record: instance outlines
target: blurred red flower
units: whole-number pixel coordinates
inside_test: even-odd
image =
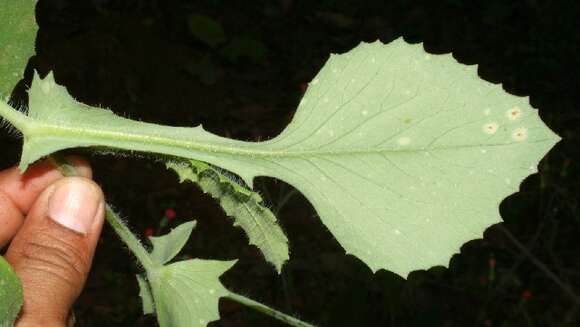
[[[174,209],[170,208],[167,208],[164,213],[164,216],[168,219],[170,220],[175,218],[176,217],[176,213]]]

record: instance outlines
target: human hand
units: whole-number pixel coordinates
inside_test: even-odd
[[[82,290],[91,266],[94,253],[104,221],[104,196],[98,185],[91,180],[92,174],[90,167],[85,161],[77,158],[69,158],[80,176],[76,177],[63,177],[51,163],[44,161],[31,166],[23,175],[15,167],[0,172],[0,250],[9,244],[5,257],[22,281],[24,294],[24,304],[16,326],[65,326],[72,306]]]

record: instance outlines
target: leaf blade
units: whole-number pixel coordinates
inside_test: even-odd
[[[141,297],[143,314],[151,314],[155,312],[155,306],[153,296],[148,282],[144,276],[140,274],[136,274],[136,278],[138,282],[139,290],[139,297]]]
[[[20,280],[8,262],[0,255],[0,325],[5,326],[12,326],[16,319],[23,303],[23,290]]]
[[[385,267],[405,277],[412,270],[446,263],[465,241],[481,236],[486,227],[500,221],[498,205],[504,197],[516,191],[522,179],[536,170],[536,164],[560,138],[545,127],[526,99],[508,95],[499,88],[478,78],[474,67],[458,65],[450,55],[433,56],[416,47],[397,40],[385,47],[378,43],[364,44],[347,54],[332,57],[311,84],[292,122],[281,135],[263,145],[273,151],[287,151],[301,154],[291,158],[264,159],[276,176],[292,184],[310,199],[323,221],[347,252],[358,256],[374,271]]]
[[[0,0],[0,23],[0,60],[0,99],[9,96],[12,91],[18,82],[23,77],[24,69],[29,59],[35,53],[35,40],[38,27],[35,20],[35,10],[36,0],[24,0],[18,1],[4,0]]]
[[[219,298],[227,296],[229,292],[223,286],[219,280],[220,276],[234,265],[236,261],[224,261],[193,259],[185,261],[180,261],[169,265],[163,266],[147,272],[148,278],[154,299],[157,316],[160,326],[206,326],[209,322],[220,319],[218,304]]]
[[[190,165],[184,165],[180,163],[172,162],[167,163],[167,167],[175,171],[178,175],[181,182],[188,181],[195,183],[205,192],[209,194],[219,202],[226,214],[234,219],[234,225],[242,228],[248,237],[249,243],[255,245],[263,254],[267,261],[274,265],[279,274],[283,265],[289,258],[288,240],[273,213],[263,205],[261,196],[257,193],[245,188],[209,165],[196,161],[190,161]]]
[[[191,221],[179,225],[169,233],[165,235],[156,237],[151,235],[149,239],[153,245],[153,249],[150,254],[152,261],[159,265],[163,265],[175,257],[181,250],[188,240],[192,232],[196,225],[196,221]]]

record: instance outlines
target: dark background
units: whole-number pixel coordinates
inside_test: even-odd
[[[450,261],[450,269],[440,267],[414,272],[405,280],[385,270],[374,274],[358,259],[347,256],[321,223],[310,205],[301,195],[296,195],[282,208],[277,207],[278,198],[291,192],[291,187],[270,179],[261,179],[256,183],[272,208],[279,209],[279,217],[291,243],[291,259],[279,277],[254,247],[248,245],[242,230],[234,228],[216,203],[191,185],[180,185],[175,176],[155,160],[86,154],[94,166],[95,177],[108,197],[141,236],[148,227],[158,233],[168,230],[159,226],[166,208],[173,208],[178,214],[168,228],[195,217],[199,222],[183,256],[241,260],[221,278],[226,287],[322,326],[574,326],[580,318],[580,295],[579,135],[580,49],[579,6],[576,1],[469,1],[451,0],[429,1],[323,1],[262,0],[251,1],[121,0],[40,0],[38,6],[39,30],[36,56],[30,61],[25,78],[13,95],[23,104],[33,68],[44,74],[54,69],[56,81],[67,86],[71,94],[83,102],[108,107],[126,117],[172,125],[202,125],[211,132],[243,140],[257,140],[275,137],[290,120],[305,87],[330,55],[347,51],[362,41],[390,41],[402,35],[410,43],[423,42],[426,50],[433,53],[452,53],[460,63],[477,64],[480,76],[516,95],[528,95],[547,125],[564,139],[540,163],[540,172],[524,180],[520,191],[504,200],[500,209],[505,222],[489,228],[482,239],[469,242]],[[133,259],[108,227],[100,242],[92,274],[75,310],[79,326],[153,326],[155,318],[141,316]],[[232,302],[220,300],[221,320],[210,326],[283,326],[278,322]],[[0,169],[17,163],[20,141],[3,132],[0,136]]]

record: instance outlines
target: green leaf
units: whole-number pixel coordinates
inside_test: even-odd
[[[451,55],[429,55],[418,45],[410,45],[399,39],[385,45],[380,43],[362,44],[347,54],[333,55],[311,83],[291,123],[280,135],[269,141],[254,143],[228,139],[211,134],[200,128],[169,127],[123,119],[108,111],[80,104],[70,97],[64,87],[56,85],[51,75],[42,80],[36,76],[29,93],[30,103],[28,117],[0,103],[0,113],[23,132],[25,141],[20,166],[23,170],[31,162],[60,149],[82,146],[102,146],[118,149],[149,152],[203,161],[236,173],[250,186],[255,176],[271,176],[282,180],[298,189],[311,201],[321,219],[348,253],[356,255],[374,271],[385,268],[405,277],[412,270],[445,264],[464,242],[479,237],[488,226],[500,221],[498,205],[508,195],[518,190],[519,183],[536,169],[537,163],[559,139],[541,120],[526,98],[509,95],[498,86],[478,79],[475,66],[459,65]]]
[[[167,167],[173,169],[179,176],[180,182],[189,181],[196,183],[204,192],[209,194],[218,201],[227,215],[234,218],[234,226],[240,226],[248,235],[249,243],[255,245],[260,249],[267,261],[273,264],[279,273],[283,265],[289,258],[288,240],[281,228],[276,218],[270,210],[262,204],[262,199],[259,194],[248,189],[237,183],[216,169],[202,162],[192,160],[189,165],[175,162],[168,163]]]
[[[0,255],[0,326],[12,326],[17,317],[18,314],[23,303],[23,292],[20,280],[6,260]]]
[[[35,40],[38,28],[35,19],[35,12],[36,0],[0,0],[0,99],[8,97],[16,85],[23,77],[24,70],[29,59],[35,53]]]
[[[236,62],[243,58],[247,59],[254,63],[259,63],[264,60],[268,53],[268,49],[264,43],[248,35],[244,35],[233,38],[228,43],[221,51],[224,56],[228,58],[228,60],[232,62]]]
[[[211,18],[206,16],[196,15],[191,15],[188,20],[188,26],[191,34],[199,40],[211,47],[214,48],[226,41],[225,33],[221,24],[215,20]]]
[[[174,258],[187,242],[196,224],[195,220],[190,222],[187,222],[180,225],[174,229],[168,234],[158,237],[148,237],[153,245],[153,250],[150,255],[154,263],[162,265]]]
[[[19,1],[5,0],[0,0],[0,100],[8,97],[18,82],[22,78],[25,67],[29,59],[34,53],[36,33],[38,28],[35,21],[35,0],[23,0]],[[18,277],[4,258],[0,256],[0,326],[12,326],[19,312],[23,302],[22,286]]]
[[[233,266],[236,261],[219,261],[194,259],[192,260],[182,261],[165,266],[159,267],[147,272],[148,279],[155,303],[157,318],[161,327],[172,326],[180,327],[191,326],[206,326],[209,322],[220,319],[218,304],[220,298],[230,294],[219,281],[219,277]]]
[[[154,302],[149,283],[147,281],[144,276],[138,274],[136,276],[140,290],[139,295],[142,300],[143,312],[145,314],[151,314],[155,312]]]

